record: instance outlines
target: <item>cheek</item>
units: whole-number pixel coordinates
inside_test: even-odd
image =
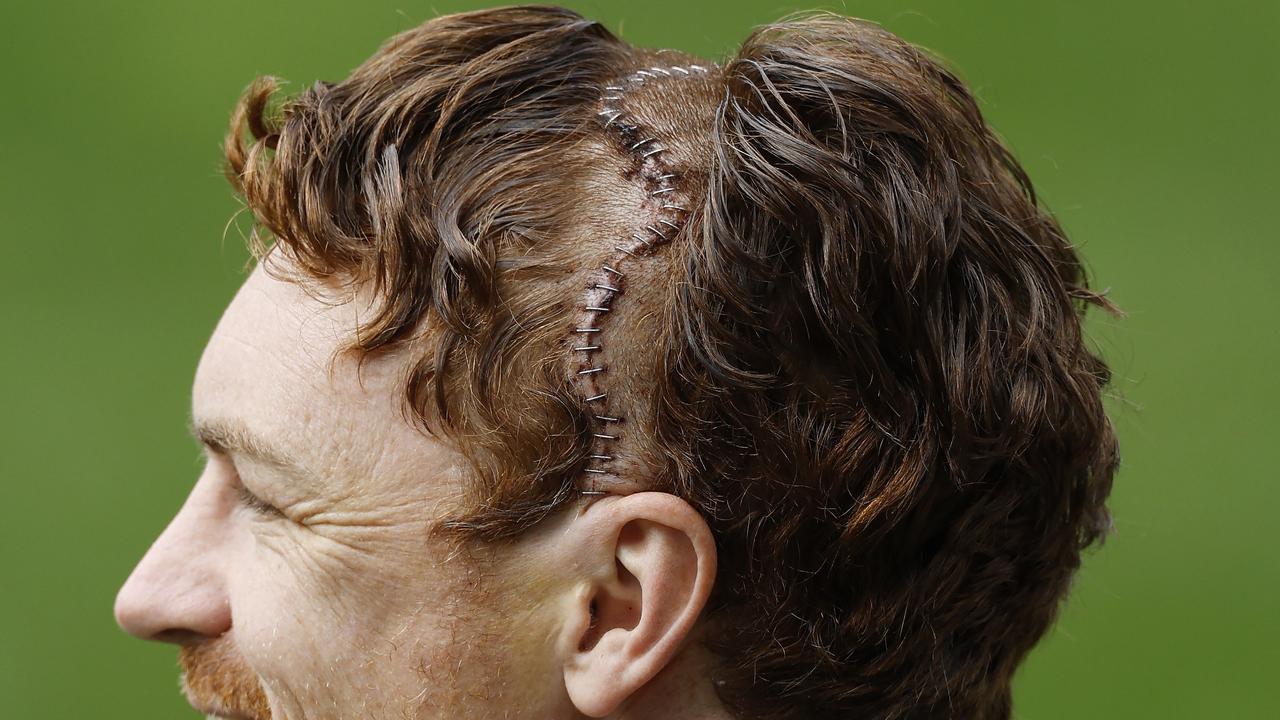
[[[332,595],[320,589],[324,586],[303,553],[280,531],[266,528],[262,520],[253,520],[258,525],[245,534],[229,577],[229,592],[236,643],[246,662],[259,675],[277,717],[315,717],[315,708],[334,705],[337,699],[335,666],[326,661],[321,642],[342,631],[334,626],[335,611],[327,605]],[[329,634],[316,633],[318,627],[326,628]]]
[[[458,618],[474,614],[479,573],[442,560],[448,550],[430,545],[422,529],[338,527],[303,527],[285,520],[253,520],[233,572],[232,615],[238,642],[247,661],[262,679],[269,695],[287,717],[329,716],[324,708],[347,709],[335,716],[347,716],[354,707],[367,712],[373,703],[392,711],[426,700],[422,693],[425,678],[439,668],[458,668],[458,653],[475,644]]]

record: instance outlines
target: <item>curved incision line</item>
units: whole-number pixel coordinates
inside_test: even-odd
[[[631,244],[621,243],[613,245],[613,255],[603,262],[588,286],[580,307],[583,314],[573,332],[581,340],[572,345],[573,358],[579,363],[573,377],[580,386],[584,400],[594,406],[592,435],[593,447],[585,473],[592,476],[609,475],[608,465],[617,459],[616,449],[623,436],[617,429],[626,419],[608,408],[608,394],[604,387],[607,367],[596,359],[603,348],[601,320],[615,309],[615,301],[625,293],[626,274],[622,269],[627,263],[641,260],[675,237],[683,224],[686,208],[667,201],[667,197],[678,191],[676,174],[661,166],[661,155],[668,150],[658,137],[643,135],[637,142],[638,125],[628,123],[628,112],[618,104],[625,102],[627,92],[648,82],[664,78],[689,77],[707,73],[708,69],[700,65],[681,66],[652,67],[634,71],[619,84],[604,86],[601,99],[604,106],[597,114],[606,133],[616,133],[625,139],[626,152],[651,169],[650,173],[641,173],[641,181],[658,185],[647,193],[648,197],[662,200],[659,211],[669,214],[675,219],[661,218],[630,234]],[[592,485],[589,489],[580,490],[581,494],[594,495],[608,494]]]

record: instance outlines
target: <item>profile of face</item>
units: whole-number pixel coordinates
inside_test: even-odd
[[[116,616],[120,626],[138,637],[180,644],[186,695],[195,707],[215,718],[561,717],[580,707],[600,713],[647,684],[670,662],[691,629],[714,575],[714,548],[698,516],[673,497],[648,492],[576,506],[499,556],[435,537],[432,527],[458,507],[466,465],[457,451],[409,423],[400,405],[406,354],[390,354],[359,363],[340,352],[361,323],[359,300],[334,301],[257,266],[226,310],[199,363],[192,396],[193,429],[208,459],[184,505],[118,593]]]
[[[358,378],[355,366],[336,360],[329,373],[330,357],[357,324],[354,304],[325,305],[293,285],[272,278],[259,266],[226,311],[204,353],[194,383],[192,413],[195,432],[207,451],[207,462],[185,505],[142,561],[118,596],[117,615],[121,626],[137,636],[186,644],[186,690],[194,705],[213,714],[261,714],[267,697],[290,717],[322,707],[352,708],[378,701],[388,707],[415,698],[413,653],[447,652],[448,647],[422,647],[457,626],[449,607],[467,578],[457,576],[428,538],[432,515],[456,489],[458,464],[450,450],[408,427],[400,418],[391,391],[400,369],[388,361],[367,362]],[[402,688],[404,697],[350,696],[364,688]],[[231,698],[218,693],[228,680],[203,674],[238,673]]]

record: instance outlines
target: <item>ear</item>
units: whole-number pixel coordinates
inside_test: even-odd
[[[595,501],[579,518],[573,533],[582,580],[572,602],[563,633],[565,686],[572,703],[582,714],[596,718],[610,714],[653,679],[678,653],[699,618],[714,585],[716,561],[714,540],[705,521],[687,502],[667,493],[645,492]]]

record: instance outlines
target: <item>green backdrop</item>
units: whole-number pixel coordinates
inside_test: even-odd
[[[1090,557],[1059,625],[1026,664],[1016,686],[1018,718],[1280,718],[1277,536],[1277,381],[1280,247],[1274,223],[1280,96],[1280,2],[1069,2],[905,0],[850,3],[843,11],[875,20],[948,58],[969,81],[1090,263],[1098,286],[1111,288],[1127,319],[1096,319],[1091,332],[1117,370],[1112,407],[1125,458],[1112,501],[1118,531],[1102,551]],[[4,330],[0,360],[0,718],[194,718],[177,692],[174,650],[129,639],[115,627],[110,613],[116,588],[186,495],[198,471],[197,451],[184,429],[191,375],[203,344],[241,277],[245,255],[237,231],[223,231],[238,206],[220,173],[219,141],[237,93],[258,73],[279,74],[301,89],[315,79],[341,79],[390,35],[439,13],[479,7],[477,2],[67,1],[6,2],[0,10],[0,241],[0,325]],[[641,3],[568,3],[640,45],[677,47],[717,58],[732,50],[752,26],[809,6],[753,1],[691,3],[653,0]]]

